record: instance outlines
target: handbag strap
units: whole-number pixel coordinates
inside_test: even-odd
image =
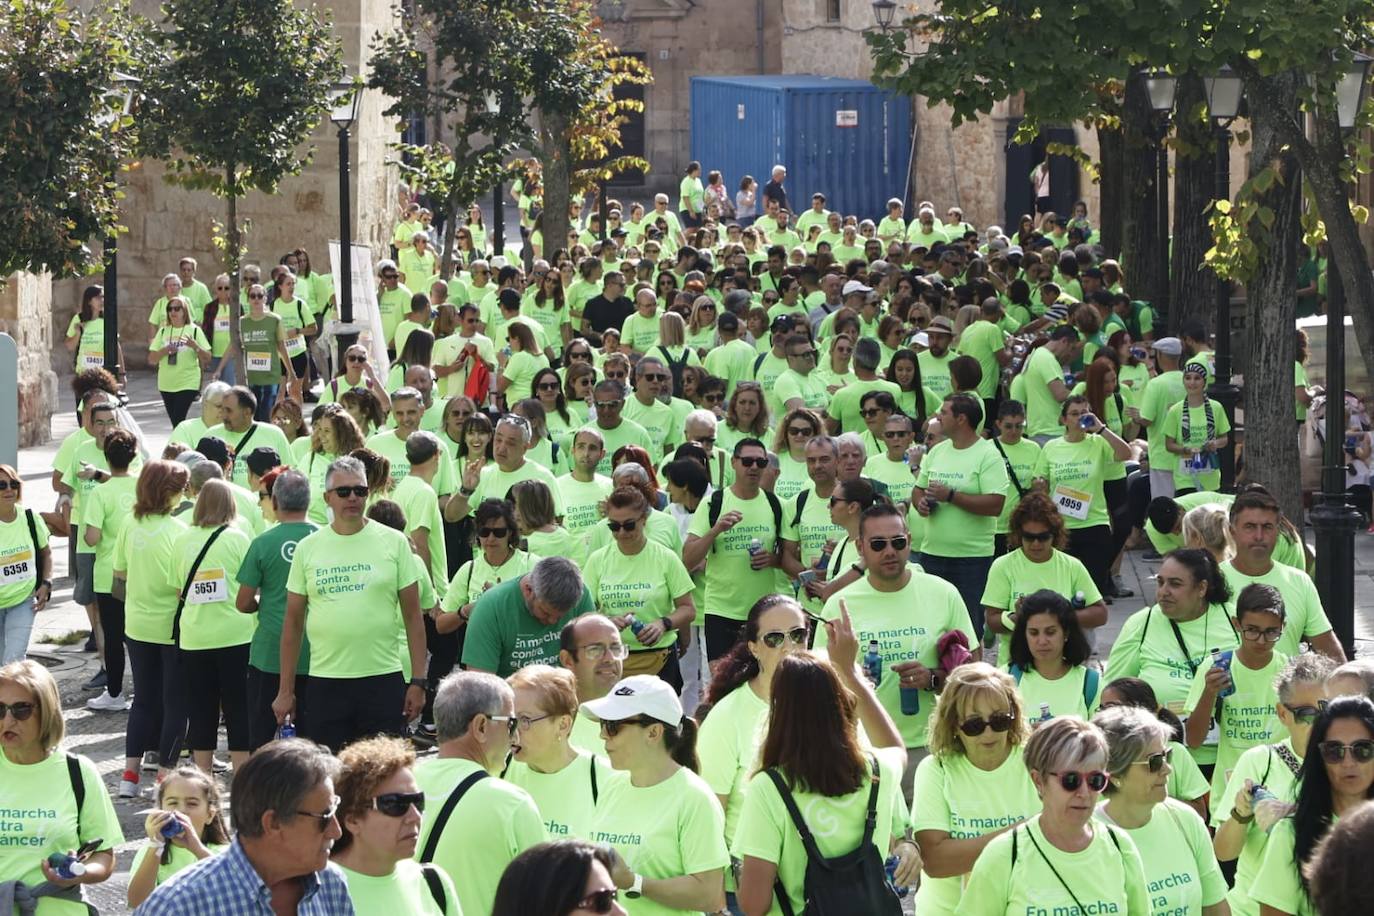
[[[1003,460],[1010,480],[1017,491],[1018,496],[1024,497],[1026,490],[1020,482],[1002,445],[997,437],[993,437],[991,441]]]
[[[179,596],[173,619],[172,630],[172,639],[174,644],[179,643],[181,615],[194,578],[212,545],[216,540],[229,526],[225,524],[215,529],[207,539],[190,568]]]
[[[480,770],[471,774],[458,784],[445,801],[436,818],[419,858],[422,865],[432,862],[441,834],[458,803],[475,784],[490,775],[484,770]]]

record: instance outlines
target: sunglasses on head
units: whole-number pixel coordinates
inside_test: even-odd
[[[415,808],[417,812],[423,813],[425,806],[425,797],[423,791],[414,793],[386,793],[372,798],[372,808],[389,817],[397,818],[405,816],[411,807]]]
[[[1021,531],[1021,539],[1036,542],[1043,542],[1052,540],[1054,536],[1050,530],[1038,532],[1033,532]]]
[[[741,457],[737,459],[744,468],[763,468],[767,466],[768,462],[768,457]]]
[[[493,527],[479,527],[476,532],[479,538],[495,537],[503,539],[508,537],[510,529],[506,527],[497,528]]]
[[[1094,792],[1101,792],[1105,787],[1109,778],[1108,774],[1103,771],[1097,770],[1088,772],[1068,771],[1052,772],[1047,775],[1057,777],[1060,787],[1067,792],[1076,792],[1080,786],[1086,782],[1087,787]]]
[[[593,891],[576,904],[578,909],[586,910],[599,916],[604,916],[612,912],[613,907],[618,898],[618,890],[614,888]]]
[[[638,528],[639,520],[633,519],[623,522],[619,522],[611,520],[607,520],[607,525],[612,533],[617,533],[623,530],[628,533],[634,532]]]
[[[619,720],[601,720],[601,727],[609,737],[614,737],[625,727],[630,725],[647,727],[658,724],[658,720],[646,717],[635,717]]]
[[[760,639],[767,647],[775,649],[781,647],[786,639],[796,646],[801,646],[805,645],[809,636],[809,629],[803,626],[790,629],[786,631],[772,631],[761,635]]]
[[[3,721],[6,715],[12,715],[15,720],[20,722],[28,720],[33,714],[37,708],[36,704],[29,702],[21,702],[17,703],[9,704],[0,703],[0,721]]]
[[[331,490],[338,498],[347,498],[351,496],[361,498],[366,498],[369,492],[369,487],[365,485],[360,485],[356,486],[342,486],[331,488]]]
[[[964,720],[959,726],[960,730],[969,737],[977,737],[990,727],[994,733],[1005,733],[1011,728],[1014,722],[1014,718],[1010,712],[997,712],[990,715],[987,719],[977,716]]]
[[[1155,774],[1161,772],[1165,763],[1171,761],[1172,752],[1172,748],[1167,748],[1163,751],[1148,755],[1145,759],[1132,762],[1132,766],[1142,765],[1147,766],[1150,773]]]
[[[1356,762],[1364,763],[1374,759],[1374,740],[1368,739],[1361,739],[1349,744],[1345,744],[1335,741],[1325,741],[1318,746],[1324,761],[1333,764],[1343,762],[1348,751]]]
[[[896,536],[891,538],[881,537],[876,537],[868,539],[868,545],[870,550],[881,553],[887,549],[889,545],[899,553],[906,550],[910,542],[908,536]]]

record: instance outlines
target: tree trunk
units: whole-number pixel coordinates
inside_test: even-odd
[[[455,247],[455,238],[459,226],[458,222],[459,204],[455,199],[454,189],[450,184],[449,195],[440,202],[446,213],[446,230],[440,265],[440,277],[449,278],[454,277],[453,264],[453,255]],[[465,209],[463,215],[466,220]],[[455,279],[449,282],[457,282]]]
[[[238,186],[235,167],[231,165],[226,171],[227,186],[229,193],[227,200],[227,233],[225,267],[230,279],[230,338],[232,345],[240,342],[240,320],[242,309],[240,305],[240,270],[242,238],[237,217],[237,197],[235,193]],[[236,345],[238,354],[234,364],[235,382],[240,385],[246,384],[246,355],[240,345]]]
[[[1097,128],[1100,156],[1099,172],[1100,192],[1100,210],[1098,217],[1101,243],[1108,258],[1119,258],[1122,253],[1125,151],[1123,134],[1120,129]]]
[[[1281,177],[1257,200],[1275,212],[1271,241],[1264,246],[1255,275],[1247,283],[1248,311],[1248,364],[1243,387],[1245,414],[1245,479],[1266,484],[1291,520],[1302,519],[1301,478],[1293,409],[1293,365],[1295,357],[1296,280],[1302,172],[1279,122],[1296,110],[1297,76],[1291,72],[1258,79],[1254,92],[1247,80],[1252,126],[1251,176],[1273,164]]]
[[[567,137],[568,119],[564,113],[541,112],[540,117],[543,140],[540,154],[543,176],[542,256],[546,261],[558,248],[566,248],[570,225],[569,218],[571,166],[571,148]]]
[[[1213,132],[1208,119],[1192,116],[1206,100],[1202,80],[1193,73],[1178,78],[1176,131],[1179,142],[1175,156],[1173,215],[1173,241],[1170,266],[1169,327],[1175,334],[1187,319],[1199,320],[1209,333],[1215,325],[1217,277],[1211,270],[1203,267],[1205,252],[1213,245],[1206,207],[1215,198],[1216,176]]]
[[[1154,116],[1141,80],[1128,80],[1122,118],[1124,158],[1122,204],[1122,255],[1127,287],[1134,298],[1157,304],[1161,303],[1167,293],[1166,260],[1160,245],[1157,211],[1157,132],[1153,124]]]

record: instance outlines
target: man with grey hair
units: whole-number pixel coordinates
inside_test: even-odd
[[[837,451],[836,484],[861,479],[868,483],[880,495],[889,496],[889,489],[885,483],[863,475],[863,471],[868,457],[867,447],[862,437],[857,432],[847,432],[834,439]],[[898,494],[899,499],[906,494]]]
[[[627,400],[623,409],[624,418],[641,426],[648,434],[651,444],[649,452],[655,459],[681,442],[681,430],[675,426],[673,407],[659,399],[663,393],[670,390],[671,376],[665,363],[657,357],[646,356],[640,359],[634,370],[634,385],[633,396]]]
[[[449,495],[437,496],[434,486],[441,463],[446,460],[441,441],[434,433],[421,430],[410,433],[404,445],[410,472],[393,489],[389,497],[403,509],[406,521],[405,531],[429,573],[437,596],[442,599],[448,584],[447,554],[442,512],[452,500]]]
[[[461,470],[461,478],[458,492],[454,494],[445,511],[445,517],[452,520],[464,518],[486,498],[507,499],[511,487],[517,482],[530,479],[539,480],[549,487],[554,499],[556,515],[562,517],[564,510],[562,496],[555,477],[550,470],[526,457],[533,436],[528,419],[514,414],[506,414],[497,422],[492,441],[493,461],[485,461],[481,455],[470,458]]]
[[[309,737],[336,750],[355,738],[378,733],[403,734],[405,724],[421,712],[425,698],[427,661],[424,628],[419,606],[418,573],[407,537],[400,532],[368,520],[364,514],[369,493],[365,469],[360,461],[347,455],[332,462],[325,475],[325,502],[334,515],[331,524],[301,539],[294,553],[287,583],[287,604],[280,649],[281,681],[272,709],[279,723],[295,711],[297,662],[304,634],[309,636],[311,677],[308,685]],[[406,683],[398,645],[403,631],[410,656],[411,679]]]
[[[830,512],[830,500],[836,489],[839,450],[835,439],[828,436],[815,436],[803,448],[810,484],[790,500],[784,501],[780,566],[789,579],[795,580],[808,570],[824,581],[827,563],[836,544],[845,538],[846,530],[833,522]],[[806,605],[818,614],[822,605],[813,586],[821,584],[809,576],[802,580],[806,593]]]
[[[375,433],[366,440],[367,447],[387,458],[390,464],[390,474],[393,485],[397,484],[410,473],[410,463],[406,455],[406,444],[409,436],[420,429],[425,413],[425,401],[421,391],[405,385],[391,394],[391,415],[395,427]],[[440,445],[444,452],[445,460],[441,461],[434,480],[434,489],[439,496],[445,496],[454,492],[458,483],[451,454],[441,440]]]
[[[684,419],[683,424],[685,443],[700,446],[707,454],[707,468],[709,480],[712,486],[718,489],[733,483],[734,479],[731,457],[727,451],[717,446],[718,420],[712,411],[699,408],[689,412]],[[660,464],[658,473],[662,474],[662,468],[675,457],[671,455]]]
[[[203,389],[200,397],[201,413],[200,417],[189,417],[173,429],[168,441],[181,443],[191,447],[207,433],[208,429],[221,422],[220,410],[222,398],[232,387],[227,383],[217,379],[208,383]]]
[[[595,416],[589,426],[594,426],[601,434],[603,441],[603,455],[596,468],[598,473],[610,475],[612,458],[615,452],[625,445],[637,445],[652,453],[652,443],[649,433],[639,424],[622,416],[625,405],[625,389],[616,379],[606,378],[596,384],[593,390],[593,405]]]
[[[417,850],[421,862],[433,862],[454,877],[462,913],[490,913],[502,874],[516,854],[547,839],[545,827],[537,807],[525,790],[495,776],[500,775],[519,727],[512,688],[504,680],[488,673],[466,671],[449,674],[440,684],[433,704],[438,743],[438,756],[419,762],[414,768],[415,779],[426,800]]]
[[[539,561],[529,573],[502,582],[482,595],[473,608],[467,628],[462,660],[465,667],[471,670],[486,671],[505,677],[524,666],[537,663],[558,665],[560,631],[571,619],[594,610],[593,602],[576,565],[566,558],[550,557]]]
[[[338,761],[326,751],[305,740],[292,739],[271,743],[235,772],[232,789],[232,819],[235,837],[224,852],[206,857],[158,886],[137,910],[140,916],[208,916],[212,914],[273,912],[315,916],[351,916],[355,912],[343,873],[329,861],[330,850],[342,831],[336,816],[335,780],[339,773]]]

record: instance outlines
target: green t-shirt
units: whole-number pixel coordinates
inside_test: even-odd
[[[109,472],[110,468],[102,449],[93,437],[89,437],[75,449],[63,471],[62,482],[72,489],[72,520],[84,524],[85,514],[85,501],[102,483],[95,478],[82,479],[78,476],[83,464],[88,464],[102,471]],[[95,554],[97,549],[86,544],[83,537],[78,536],[77,554]],[[142,456],[135,455],[129,470],[135,476],[143,466]],[[55,464],[54,469],[63,467]]]
[[[406,456],[405,440],[397,435],[393,427],[378,432],[367,439],[366,446],[387,458],[390,466],[389,473],[394,488],[410,474],[410,463]],[[457,489],[460,470],[453,460],[451,452],[444,437],[440,435],[439,440],[441,455],[431,486],[437,495],[450,494]]]
[[[1152,810],[1150,820],[1142,827],[1124,830],[1135,843],[1143,865],[1152,913],[1201,916],[1205,908],[1219,903],[1226,898],[1227,887],[1212,849],[1211,837],[1203,820],[1194,809],[1180,801],[1167,799]],[[1097,810],[1096,817],[1105,823],[1112,823],[1103,803]]]
[[[943,398],[954,391],[949,365],[957,355],[952,349],[945,352],[944,356],[938,357],[928,350],[919,353],[917,359],[920,369],[922,384],[943,401]]]
[[[1174,471],[1177,465],[1177,456],[1167,451],[1165,440],[1165,426],[1169,410],[1186,396],[1182,372],[1174,369],[1160,374],[1148,381],[1139,401],[1139,410],[1142,419],[1149,422],[1146,432],[1149,462],[1151,471]]]
[[[1218,730],[1215,767],[1211,785],[1212,798],[1220,799],[1230,779],[1240,755],[1249,748],[1275,740],[1285,733],[1276,713],[1278,698],[1273,681],[1287,663],[1289,657],[1275,651],[1268,664],[1261,669],[1253,670],[1245,666],[1236,655],[1232,657],[1230,671],[1235,693],[1219,698],[1221,714],[1217,722]],[[1209,657],[1199,667],[1184,703],[1183,717],[1190,715],[1197,707],[1203,693],[1206,675],[1213,667],[1213,660]]]
[[[10,523],[0,522],[0,608],[10,608],[22,602],[33,594],[38,584],[40,571],[39,554],[43,548],[48,546],[48,533],[46,524],[36,511],[33,516],[34,530],[37,540],[37,544],[30,533],[27,511],[21,504],[16,503],[16,516]]]
[[[553,624],[546,625],[535,619],[529,611],[520,584],[524,576],[506,580],[480,597],[472,611],[464,645],[462,660],[465,667],[492,672],[503,678],[526,665],[539,663],[557,666],[560,634],[564,625],[576,617],[594,611],[594,605],[585,584],[579,601]]]
[[[239,325],[242,350],[249,385],[273,385],[280,381],[283,374],[278,340],[285,337],[281,315],[266,311],[261,319],[255,319],[248,315],[241,316]]]
[[[1284,761],[1280,748],[1300,762],[1294,753],[1290,738],[1280,742],[1250,748],[1241,754],[1234,767],[1223,794],[1211,799],[1212,825],[1218,828],[1228,820],[1237,794],[1244,789],[1247,778],[1255,785],[1263,785],[1280,801],[1291,804],[1297,800],[1297,776]],[[1245,838],[1236,866],[1234,884],[1227,897],[1233,912],[1239,916],[1259,916],[1259,905],[1250,897],[1250,890],[1260,872],[1269,835],[1253,821],[1245,826]]]
[[[456,571],[448,584],[440,606],[443,612],[455,612],[467,604],[475,601],[490,589],[506,580],[523,576],[541,558],[522,550],[514,550],[500,566],[493,567],[486,561],[484,553],[478,549],[474,555],[473,559],[464,564]]]
[[[784,414],[782,402],[777,399],[775,389],[778,378],[788,369],[787,360],[783,357],[776,356],[770,348],[764,354],[761,362],[756,359],[755,366],[751,370],[753,380],[759,382],[763,389],[765,401],[771,416],[776,423]]]
[[[976,391],[981,398],[988,399],[995,396],[1001,375],[1001,367],[995,355],[1005,347],[1005,334],[996,323],[986,320],[979,320],[969,325],[962,333],[959,343],[959,352],[977,359],[982,370],[982,378]]]
[[[105,322],[102,316],[82,323],[79,313],[72,317],[67,333],[68,338],[79,335],[79,341],[75,354],[75,371],[79,372],[92,368],[103,368],[104,364]]]
[[[728,844],[733,844],[742,809],[746,787],[758,766],[758,753],[766,735],[769,707],[746,682],[728,694],[714,706],[700,728],[697,747],[701,766],[701,776],[717,796],[727,796],[724,835]]]
[[[235,602],[237,590],[230,585],[236,582],[238,570],[252,540],[231,524],[216,537],[198,567],[186,593],[180,624],[180,648],[188,650],[201,650],[243,645],[251,641],[255,625],[254,617],[238,612]],[[192,526],[178,541],[170,572],[179,589],[184,587],[191,573],[191,567],[215,528]]]
[[[39,864],[54,852],[67,852],[95,839],[103,840],[99,849],[112,851],[124,841],[119,819],[96,765],[85,756],[77,756],[85,792],[79,815],[65,754],[55,751],[36,764],[18,765],[0,753],[0,808],[5,814],[0,820],[0,872],[7,881],[17,880],[35,889],[46,881]],[[89,911],[82,902],[43,898],[38,903],[38,916],[83,916]]]
[[[1007,534],[1009,530],[1010,517],[1022,498],[1022,492],[1029,492],[1034,478],[1034,470],[1039,461],[1041,449],[1038,443],[1024,437],[1015,444],[1008,444],[999,440],[993,447],[1001,446],[1004,466],[1009,463],[1011,467],[1008,477],[1008,484],[1003,509],[997,518],[994,530],[996,534]],[[1016,474],[1016,482],[1012,482],[1012,473]]]
[[[508,492],[516,483],[526,480],[539,480],[549,487],[554,502],[555,514],[559,516],[563,515],[562,492],[555,477],[549,469],[531,460],[525,460],[521,466],[513,471],[505,472],[494,461],[482,468],[477,485],[472,496],[468,498],[469,509],[475,509],[485,499],[507,499]]]
[[[82,525],[99,529],[102,534],[100,543],[95,546],[94,588],[97,593],[110,594],[113,587],[113,566],[114,552],[119,533],[132,515],[132,509],[136,499],[137,477],[131,475],[111,478],[92,489],[83,501],[82,514]],[[45,527],[39,523],[40,538],[45,538]]]
[[[683,538],[676,518],[668,513],[652,508],[649,512],[646,527],[648,539],[665,547],[671,552],[680,555],[683,547]],[[600,549],[613,545],[614,539],[604,519],[587,530],[584,538],[588,556]]]
[[[221,439],[229,447],[231,455],[245,457],[256,448],[267,446],[276,450],[282,463],[289,463],[293,454],[290,441],[286,439],[284,432],[276,424],[253,421],[252,425],[242,433],[229,430],[222,424],[211,427],[205,435]],[[241,487],[247,488],[248,476],[248,468],[246,460],[236,460],[233,466],[231,482]]]
[[[654,446],[649,433],[639,424],[622,416],[619,425],[612,429],[605,428],[597,423],[584,424],[584,428],[596,428],[603,438],[605,446],[605,452],[594,472],[600,475],[609,476],[612,470],[612,458],[615,452],[625,445],[636,445],[642,447],[652,455]],[[571,447],[565,450],[569,470],[571,467]],[[575,439],[575,430],[567,439],[569,444]],[[555,499],[560,496],[555,492]]]
[[[410,916],[462,916],[463,912],[458,893],[449,875],[441,868],[433,866],[444,890],[447,908],[441,910],[430,889],[419,862],[409,859],[403,859],[397,862],[392,873],[385,876],[371,876],[354,871],[342,865],[338,866],[347,886],[350,899],[356,913],[404,913]]]
[[[1295,829],[1292,817],[1285,817],[1274,826],[1265,849],[1261,866],[1249,888],[1249,896],[1255,905],[1272,907],[1280,912],[1300,916],[1316,916],[1316,912],[1302,884],[1295,855]],[[1339,819],[1332,816],[1332,827]]]
[[[540,773],[518,760],[513,760],[504,775],[505,780],[527,792],[536,805],[550,839],[587,838],[590,834],[596,801],[593,796],[594,785],[598,798],[614,780],[626,778],[625,774],[613,771],[605,759],[580,748],[577,758],[555,773]]]
[[[405,515],[407,536],[419,528],[428,529],[429,571],[430,579],[441,598],[449,580],[447,561],[445,530],[435,491],[426,481],[414,475],[407,475],[393,489],[389,497],[400,505]],[[441,465],[453,463],[441,461]]]
[[[774,494],[780,500],[790,500],[794,498],[802,491],[812,484],[804,460],[795,459],[787,450],[778,453],[780,469],[773,487]]]
[[[750,500],[740,499],[731,488],[723,491],[720,512],[721,517],[734,510],[743,514],[740,522],[716,538],[708,554],[706,565],[706,613],[732,620],[744,620],[753,604],[760,598],[774,591],[777,578],[774,569],[752,570],[747,547],[757,537],[764,551],[774,552],[781,533],[766,495],[762,490]],[[703,500],[693,516],[688,531],[688,537],[704,537],[711,528],[709,500]]]
[[[886,486],[890,495],[899,503],[909,503],[912,487],[917,478],[911,473],[912,468],[903,455],[903,460],[891,461],[885,451],[879,454],[869,456],[864,463],[862,475],[867,478],[878,481]],[[920,543],[915,543],[916,549],[920,550]]]
[[[172,645],[172,622],[182,582],[174,580],[171,573],[178,542],[190,532],[188,526],[180,519],[167,515],[149,515],[142,518],[131,518],[120,531],[116,544],[113,568],[126,573],[126,636],[131,639],[163,645]]]
[[[307,325],[313,322],[313,315],[308,305],[298,297],[290,300],[278,299],[272,303],[272,311],[281,317],[281,325],[287,354],[292,360],[305,354],[307,346],[304,330]]]
[[[548,298],[541,305],[534,296],[522,300],[521,314],[537,323],[544,331],[545,339],[552,348],[556,356],[561,356],[563,348],[562,326],[570,323],[569,308],[565,301],[561,307],[556,307],[553,298]]]
[[[1207,433],[1207,406],[1211,408],[1215,438],[1230,433],[1230,425],[1222,406],[1214,400],[1207,399],[1205,406],[1191,407],[1183,400],[1170,408],[1163,422],[1163,431],[1166,437],[1172,437],[1179,446],[1201,449],[1209,440]],[[1187,467],[1183,457],[1175,455],[1174,482],[1177,489],[1190,488],[1214,491],[1220,488],[1221,474],[1218,461],[1216,468],[1195,471]],[[1188,415],[1189,427],[1187,439],[1182,435],[1182,422],[1185,408]]]
[[[1097,603],[1102,597],[1083,563],[1075,557],[1056,549],[1052,551],[1050,559],[1042,563],[1033,562],[1022,549],[1016,549],[995,559],[990,568],[981,602],[984,607],[995,608],[1002,612],[1002,624],[1009,631],[1014,628],[1014,611],[1021,598],[1042,589],[1055,591],[1071,601],[1076,593],[1082,592],[1085,606]],[[998,665],[1005,668],[1009,663],[1010,635],[999,635]]]
[[[259,590],[257,620],[250,648],[249,665],[262,672],[275,674],[280,672],[280,645],[285,616],[287,583],[296,546],[300,540],[316,530],[316,525],[304,522],[277,524],[252,541],[239,567],[236,578],[239,585]],[[296,670],[298,674],[309,674],[309,637],[303,639]]]
[[[165,864],[159,864],[157,868],[155,886],[160,886],[177,873],[200,861],[187,848],[172,844],[169,861]],[[136,874],[149,854],[155,854],[151,845],[145,843],[136,852],[129,869],[130,874]],[[206,844],[207,851],[213,855],[225,851],[228,847],[222,844]]]
[[[191,345],[194,343],[208,350],[210,345],[199,325],[186,325],[174,328],[168,324],[159,328],[150,344],[150,349],[161,349],[169,346],[172,350],[162,357],[158,364],[158,389],[163,392],[197,391],[200,387],[201,369],[197,350]]]
[[[1093,678],[1098,672],[1081,665],[1069,667],[1062,677],[1052,680],[1044,678],[1033,667],[1020,675],[1018,687],[1023,703],[1023,710],[1032,727],[1039,721],[1047,706],[1050,719],[1062,715],[1074,716],[1087,720],[1097,707],[1102,687],[1100,676]]]
[[[1187,511],[1202,505],[1215,505],[1227,507],[1234,501],[1236,495],[1203,491],[1172,497],[1180,508],[1180,522]],[[1144,529],[1154,548],[1162,555],[1185,545],[1181,534],[1163,533],[1147,518]]]
[[[389,345],[393,342],[396,328],[401,320],[410,310],[412,291],[404,284],[398,283],[394,290],[378,289],[378,308],[383,328],[383,339]]]
[[[789,401],[800,399],[804,406],[820,413],[824,413],[830,400],[825,381],[818,373],[814,371],[804,376],[790,369],[780,374],[775,384],[774,396],[785,406]]]
[[[609,496],[613,488],[612,482],[609,477],[594,473],[592,482],[580,482],[569,473],[557,478],[557,491],[562,499],[564,508],[563,525],[574,537],[583,537],[601,518],[597,506]]]
[[[749,379],[756,354],[746,341],[738,338],[714,348],[708,348],[708,352],[704,360],[704,366],[710,375],[726,379],[727,384],[727,396],[733,395],[737,382]]]
[[[531,385],[536,374],[541,370],[549,366],[548,358],[542,353],[519,351],[511,354],[504,368],[500,370],[500,375],[509,381],[505,395],[508,405],[531,397]]]
[[[585,584],[599,610],[610,617],[633,613],[642,624],[653,623],[673,612],[677,599],[694,591],[693,582],[679,555],[655,542],[648,540],[636,555],[626,555],[614,544],[600,549],[591,554],[582,572]],[[679,634],[669,629],[653,646],[644,646],[628,625],[621,632],[622,639],[631,650],[650,648],[662,649],[675,643]]]
[[[1000,766],[990,771],[977,768],[962,753],[927,757],[918,765],[914,779],[911,825],[918,838],[923,830],[942,833],[955,840],[974,839],[1021,822],[1039,813],[1042,805],[1023,760],[1022,747],[1014,746]],[[915,899],[916,912],[933,916],[949,916],[957,907],[963,879],[959,877],[934,878],[924,872]]]
[[[490,914],[499,881],[509,862],[524,850],[548,839],[538,810],[527,792],[499,778],[485,778],[476,783],[464,796],[437,843],[433,861],[451,877],[463,914]],[[419,761],[414,767],[415,780],[427,799],[417,849],[423,849],[445,800],[462,781],[480,769],[479,763],[459,758],[431,758]],[[408,913],[404,908],[381,912]],[[481,829],[471,829],[471,825],[481,825]]]
[[[648,405],[644,405],[636,396],[631,395],[626,398],[622,413],[623,419],[636,423],[645,430],[651,442],[650,457],[664,453],[682,441],[684,432],[681,424],[675,422],[674,412],[671,406],[655,399]]]
[[[703,779],[685,767],[653,786],[637,787],[628,779],[616,780],[603,790],[594,815],[590,841],[613,846],[633,872],[649,879],[675,877],[724,869],[731,863],[724,836],[724,817],[719,803]],[[664,916],[687,913],[642,897],[636,900],[625,899],[622,904],[630,916]]]
[[[748,856],[774,863],[794,913],[804,912],[804,881],[809,857],[776,785],[766,773],[759,773],[749,780],[731,850],[738,859]],[[791,786],[792,794],[814,836],[819,851],[826,857],[839,857],[856,849],[863,837],[871,780],[865,777],[856,791],[833,798]],[[901,789],[902,763],[900,748],[878,748],[874,753],[878,766],[876,826],[871,840],[881,858],[886,859],[891,838],[904,835],[906,816]],[[769,914],[782,914],[775,894]],[[864,769],[871,774],[871,760]]]
[[[844,528],[833,523],[830,516],[828,497],[820,497],[812,484],[783,505],[784,529],[781,536],[783,540],[798,543],[800,561],[806,568],[814,568],[821,557],[827,541],[834,541],[836,545],[845,540],[846,532]],[[803,603],[814,612],[819,612],[821,605],[818,599],[808,598],[802,595]],[[802,509],[798,513],[799,502]],[[801,494],[806,493],[804,501]]]
[[[1275,561],[1269,571],[1262,576],[1252,577],[1239,572],[1230,561],[1221,565],[1221,570],[1232,592],[1232,599],[1227,612],[1233,612],[1241,590],[1253,583],[1270,585],[1279,591],[1284,601],[1285,615],[1284,633],[1275,645],[1275,652],[1290,656],[1298,655],[1301,650],[1299,643],[1331,631],[1332,627],[1322,606],[1320,596],[1311,578],[1304,572]]]
[[[986,846],[974,865],[956,910],[958,916],[1019,916],[1064,913],[1119,914],[1123,916],[1151,916],[1152,910],[1139,851],[1126,832],[1094,820],[1088,822],[1095,835],[1085,850],[1072,854],[1053,847],[1040,828],[1038,813],[1024,826],[997,837]],[[1012,859],[1013,840],[1016,844],[1016,859]],[[1107,831],[1115,831],[1115,842]]]
[[[637,353],[647,353],[652,346],[659,341],[659,315],[657,311],[653,315],[646,317],[637,311],[624,319],[621,328],[621,342],[624,347]]]
[[[885,216],[879,223],[876,229],[877,238],[887,240],[904,238],[906,234],[906,223],[902,217]]]
[[[950,439],[937,444],[922,460],[916,486],[924,488],[936,482],[968,495],[1006,494],[1009,487],[1005,464],[993,445],[987,440],[979,438],[965,448],[957,448]],[[976,515],[950,503],[942,503],[928,519],[922,552],[941,557],[989,557],[993,555],[996,516]]]
[[[928,690],[919,690],[919,711],[912,716],[901,712],[899,680],[891,671],[893,664],[917,661],[930,668],[938,667],[936,645],[942,634],[957,629],[963,631],[971,647],[977,640],[967,610],[956,588],[948,582],[912,567],[905,585],[896,592],[881,592],[874,589],[868,575],[831,595],[820,614],[826,621],[840,618],[839,600],[846,601],[861,651],[866,651],[870,641],[877,640],[882,657],[882,676],[876,690],[878,698],[895,722],[908,748],[925,747],[928,721],[936,703],[936,694]],[[824,628],[818,628],[815,639],[816,648],[824,648],[828,642]]]
[[[1201,798],[1209,793],[1209,784],[1193,757],[1181,742],[1170,741],[1169,746],[1173,752],[1170,760],[1172,771],[1168,778],[1167,790],[1169,797],[1187,802],[1191,802]]]
[[[898,392],[897,404],[901,411],[915,420],[918,414],[917,401],[917,394],[915,390]],[[942,404],[942,399],[928,388],[923,386],[921,390],[921,397],[926,419],[936,416]],[[852,431],[857,431],[861,428],[856,426]]]
[[[329,527],[322,528],[298,541],[287,583],[287,592],[307,598],[306,632],[310,641],[312,675],[331,678],[363,678],[402,671],[397,634],[404,627],[398,593],[418,581],[408,539],[400,532],[370,521],[357,533],[343,536]]]
[[[1055,380],[1063,381],[1064,369],[1053,353],[1046,347],[1040,347],[1032,352],[1025,365],[1022,376],[1025,387],[1025,402],[1027,415],[1027,428],[1024,433],[1029,436],[1056,435],[1062,431],[1060,420],[1061,407],[1049,388],[1050,383]]]
[[[1119,463],[1109,442],[1101,436],[1088,434],[1078,442],[1071,442],[1062,436],[1044,443],[1033,476],[1047,480],[1049,495],[1056,505],[1069,530],[1109,525],[1107,502],[1104,492],[1104,481],[1112,466]]]

